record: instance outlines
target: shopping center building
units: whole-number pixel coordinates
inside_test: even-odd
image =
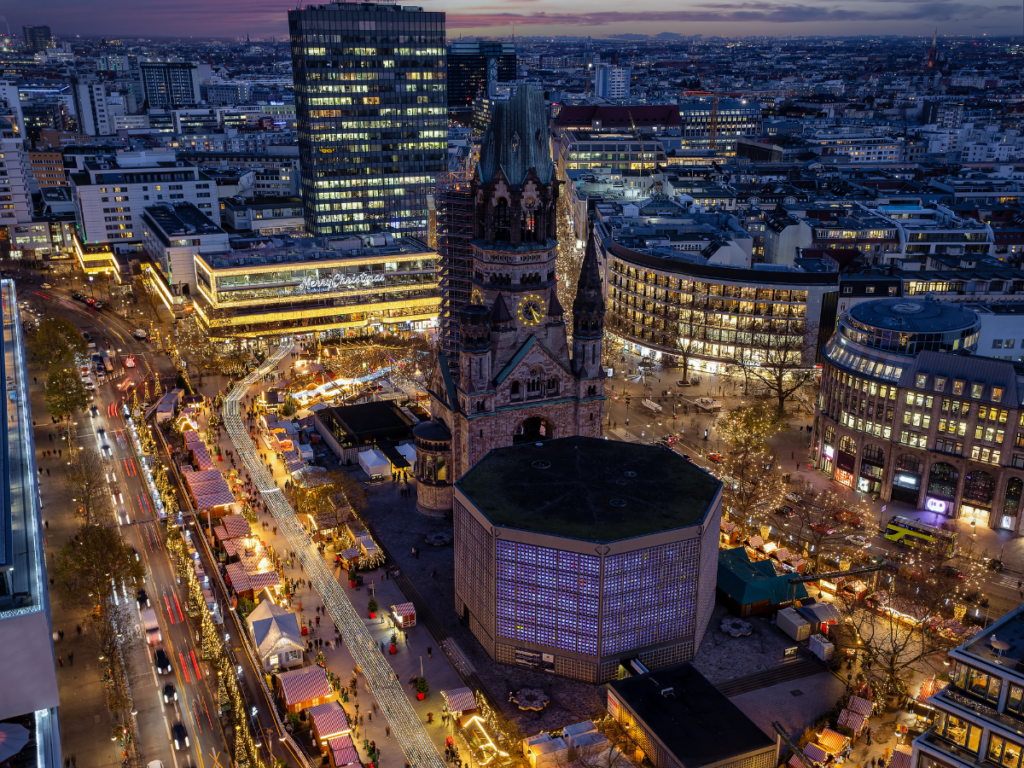
[[[755,364],[764,344],[758,344],[758,333],[769,328],[776,334],[789,333],[793,335],[822,334],[827,338],[835,315],[838,293],[837,272],[812,272],[790,267],[734,267],[708,263],[710,255],[723,244],[699,234],[664,247],[648,247],[639,238],[616,235],[606,241],[602,250],[606,283],[606,329],[631,352],[658,359],[688,353],[691,370],[719,373],[729,371],[736,363]],[[800,349],[801,343],[795,341],[791,348]]]
[[[884,299],[856,304],[839,318],[836,331],[822,349],[823,371],[815,418],[813,448],[814,466],[844,486],[934,512],[938,523],[942,516],[1016,532],[1021,530],[1021,500],[1024,490],[1024,364],[974,355],[981,322],[973,310],[945,302],[916,299]]]
[[[201,325],[214,340],[239,339],[255,341],[278,337],[318,333],[347,336],[425,331],[435,325],[439,306],[437,254],[415,238],[392,239],[389,235],[327,239],[308,237],[285,239],[253,238],[247,241],[232,241],[235,250],[218,253],[199,253],[194,256],[196,289],[192,295],[194,308]]]
[[[714,609],[722,487],[718,480],[675,453],[656,447],[579,436],[528,442],[492,450],[454,485],[455,609],[490,656],[500,663],[596,683],[620,678],[620,667],[635,659],[651,670],[694,659]]]

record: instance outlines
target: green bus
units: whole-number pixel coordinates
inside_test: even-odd
[[[918,547],[934,550],[940,554],[952,557],[957,539],[957,533],[900,516],[894,516],[888,521],[885,533],[886,539],[905,546]]]

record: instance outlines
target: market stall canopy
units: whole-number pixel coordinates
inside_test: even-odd
[[[411,466],[404,455],[393,446],[389,445],[380,446],[381,452],[390,463],[392,469],[397,470],[410,468]]]
[[[226,566],[226,570],[232,587],[235,591],[240,593],[253,590],[253,588],[242,564],[238,562],[231,563]]]
[[[251,528],[248,520],[240,515],[229,515],[220,519],[220,523],[224,526],[230,538],[239,538],[251,536]]]
[[[360,763],[358,755],[351,739],[348,735],[330,739],[327,744],[331,750],[333,763],[338,768],[342,768],[348,765]]]
[[[867,721],[867,717],[847,709],[843,709],[838,719],[838,726],[848,727],[858,734],[862,731]]]
[[[276,605],[270,600],[263,600],[249,615],[246,620],[262,660],[282,652],[293,650],[304,651],[305,647],[302,638],[296,614]]]
[[[828,754],[815,744],[808,744],[803,750],[803,756],[813,763],[825,763],[828,759]],[[794,768],[806,768],[798,755],[794,754],[791,758],[788,764]]]
[[[308,711],[319,739],[331,739],[350,733],[350,728],[345,711],[339,702],[334,701],[312,707]]]
[[[450,712],[459,713],[475,710],[477,705],[473,691],[466,687],[461,687],[456,689],[442,690],[441,694],[447,705]]]
[[[317,664],[307,667],[277,674],[277,678],[280,685],[285,703],[290,706],[321,698],[328,698],[333,694],[325,669]]]
[[[838,754],[847,743],[848,741],[847,737],[833,730],[826,728],[822,732],[816,742],[826,751],[832,754]]]
[[[18,754],[27,744],[30,738],[30,733],[28,729],[21,725],[13,723],[0,723],[0,760],[5,760]]]
[[[911,764],[911,760],[912,748],[908,745],[897,745],[891,757],[888,768],[910,768]]]
[[[871,701],[856,696],[852,696],[846,706],[846,708],[858,714],[868,717],[872,714],[873,709],[873,705]]]

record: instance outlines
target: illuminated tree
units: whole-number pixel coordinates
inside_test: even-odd
[[[765,451],[767,440],[779,432],[783,424],[776,411],[767,403],[754,403],[756,404],[741,407],[720,416],[715,425],[718,434],[742,454]]]
[[[202,658],[209,660],[218,658],[222,650],[222,644],[219,632],[211,617],[209,610],[203,610],[202,615],[201,623],[202,645],[201,650]]]
[[[199,581],[195,573],[194,569],[190,569],[189,574],[187,612],[191,617],[195,618],[207,610],[206,604]]]
[[[77,452],[75,460],[64,474],[64,483],[75,507],[82,510],[82,524],[87,526],[96,523],[106,524],[113,521],[112,497],[103,479],[105,472],[103,461],[98,451],[92,448],[84,448]]]
[[[774,401],[776,410],[780,418],[784,418],[786,405],[803,386],[813,381],[815,372],[814,357],[818,341],[818,329],[801,318],[756,320],[753,324],[753,343],[748,358],[739,362],[748,378],[765,390],[768,398]]]

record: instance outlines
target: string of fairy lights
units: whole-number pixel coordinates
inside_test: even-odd
[[[345,637],[347,647],[366,677],[369,686],[399,740],[409,762],[419,768],[445,768],[445,764],[420,722],[391,666],[382,655],[362,620],[315,549],[308,535],[271,474],[257,453],[240,415],[239,402],[256,380],[277,367],[279,362],[290,352],[290,346],[282,346],[257,369],[235,387],[225,400],[222,413],[226,427],[238,454],[264,499],[279,528],[302,563],[307,577],[320,595],[327,610]]]

